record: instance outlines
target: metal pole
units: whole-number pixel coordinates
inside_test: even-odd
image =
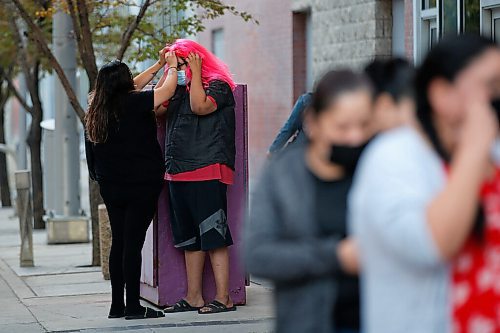
[[[17,205],[20,224],[21,247],[20,248],[20,267],[34,267],[33,252],[33,242],[32,237],[33,223],[31,189],[31,176],[28,170],[15,171],[15,175],[17,194]]]
[[[75,216],[79,214],[80,208],[79,181],[80,176],[79,153],[79,137],[76,114],[72,108],[59,80],[56,78],[54,87],[55,97],[55,116],[54,149],[56,182],[54,195],[56,196],[55,211],[55,215],[70,216]],[[69,15],[61,11],[57,11],[54,15],[53,20],[53,44],[55,57],[61,65],[64,71],[74,90],[76,86],[76,46],[71,19]]]
[[[19,138],[19,143],[18,143],[16,160],[17,168],[22,169],[22,170],[27,169],[27,145],[26,141],[27,137],[27,111],[21,106],[19,110],[18,116],[19,122],[18,126]],[[24,99],[27,91],[26,83],[26,79],[23,75],[19,75],[19,92]]]

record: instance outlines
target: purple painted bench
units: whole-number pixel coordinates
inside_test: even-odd
[[[157,217],[149,228],[143,250],[143,263],[141,281],[141,297],[159,306],[167,306],[172,305],[186,294],[187,286],[185,266],[183,252],[174,248],[170,224],[169,199],[167,187],[165,185],[159,200]],[[235,304],[242,305],[246,303],[246,291],[247,279],[240,260],[241,230],[243,225],[248,195],[248,155],[247,132],[247,85],[238,85],[234,93],[236,102],[236,163],[235,184],[228,187],[228,221],[235,245],[230,248],[230,294]],[[212,300],[215,295],[215,284],[208,255],[204,275],[204,300]],[[163,150],[165,139],[166,125],[163,120],[158,126],[158,138]]]

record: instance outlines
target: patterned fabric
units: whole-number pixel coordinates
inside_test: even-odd
[[[481,199],[483,203],[485,216],[485,225],[482,239],[476,236],[471,236],[454,262],[452,278],[453,331],[455,333],[495,333],[500,332],[500,169],[496,169],[494,177],[483,185],[481,192]]]

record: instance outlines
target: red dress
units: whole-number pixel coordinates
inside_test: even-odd
[[[496,169],[494,177],[483,185],[480,196],[484,207],[485,223],[483,238],[471,235],[452,265],[452,297],[453,333],[500,333],[500,169]]]

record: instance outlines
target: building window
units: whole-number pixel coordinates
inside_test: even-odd
[[[456,0],[442,0],[442,10],[441,14],[442,20],[442,29],[443,35],[453,34],[457,34],[459,28],[458,15],[458,9]]]
[[[417,15],[415,15],[417,22],[415,38],[414,42],[415,46],[416,54],[415,58],[417,62],[420,62],[439,39],[439,10],[437,1],[423,0],[417,0],[422,3],[421,9]]]
[[[463,28],[464,32],[476,33],[480,33],[481,29],[480,28],[480,1],[474,0],[463,0],[464,3],[463,8],[463,19],[462,17],[464,27]]]
[[[219,59],[224,60],[224,30],[221,28],[212,31],[212,53],[218,57]]]
[[[493,2],[500,3],[500,0],[415,0],[419,5],[415,6],[417,13],[415,13],[415,57],[417,62],[422,61],[426,54],[443,36],[466,32],[476,33],[480,32],[482,26],[484,32],[484,24],[480,23],[481,11],[484,2],[490,4],[490,9]],[[490,27],[486,29],[490,31],[494,30],[493,24],[490,17]]]
[[[311,16],[310,11],[304,11],[302,12],[294,12],[292,16],[292,38],[293,42],[292,49],[293,73],[293,95],[294,101],[301,95],[308,91],[312,91],[313,85],[312,65],[311,26]]]
[[[481,33],[485,36],[490,38],[500,44],[500,0],[481,0],[480,4],[481,20]]]
[[[394,0],[392,4],[392,55],[394,56],[405,57],[405,4],[404,0]]]
[[[422,0],[422,10],[424,10],[434,8],[436,7],[436,0]]]

